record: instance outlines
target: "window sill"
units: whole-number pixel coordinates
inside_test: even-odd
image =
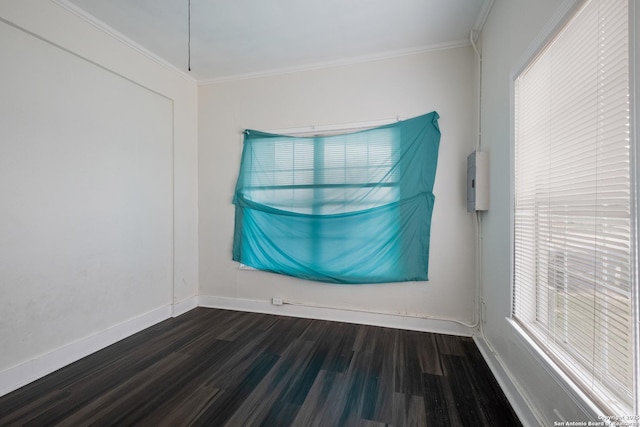
[[[515,335],[526,350],[553,379],[572,400],[581,411],[593,421],[597,422],[602,420],[605,415],[599,407],[583,392],[579,388],[559,367],[521,327],[512,318],[506,318],[507,322],[515,332]],[[556,414],[562,416],[563,414],[558,413]]]

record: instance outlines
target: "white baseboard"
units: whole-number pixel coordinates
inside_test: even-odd
[[[273,305],[270,301],[233,298],[201,295],[198,299],[198,306],[203,307],[272,314],[296,317],[335,321],[384,327],[461,336],[473,336],[473,329],[451,321],[420,318],[395,314],[368,313],[363,311],[354,312],[347,309],[305,306],[301,305]]]
[[[64,346],[8,369],[0,373],[0,397],[44,376],[76,361],[108,346],[171,317],[172,313],[172,305],[167,305],[108,328],[95,334]]]
[[[512,380],[506,369],[491,350],[483,337],[479,335],[475,335],[474,340],[481,353],[501,388],[524,427],[536,427],[542,425],[539,418],[532,409],[525,398],[519,390],[519,388]]]
[[[123,339],[171,317],[176,317],[196,307],[218,308],[248,312],[254,312],[368,325],[462,336],[472,336],[474,330],[451,321],[419,318],[394,314],[368,313],[360,311],[356,312],[338,308],[314,307],[295,305],[276,306],[267,301],[208,296],[193,296],[172,305],[167,305],[108,328],[91,336],[79,340],[0,372],[0,396],[7,394],[44,376]]]
[[[172,312],[171,317],[176,317],[198,307],[198,296],[197,295],[190,297],[179,302],[172,304]]]

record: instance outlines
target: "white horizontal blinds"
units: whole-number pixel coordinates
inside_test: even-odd
[[[269,137],[252,146],[252,162],[257,166],[251,176],[251,190],[246,192],[250,199],[268,200],[271,207],[307,214],[330,214],[357,211],[384,205],[396,200],[398,196],[396,171],[392,169],[399,144],[398,129],[384,127],[343,135],[304,137]]]
[[[613,414],[629,413],[633,408],[633,301],[631,292],[631,216],[629,110],[629,50],[628,5],[627,0],[592,0],[587,2],[516,80],[515,158],[514,317],[591,397]]]
[[[398,151],[399,141],[398,130],[394,128],[384,128],[384,127],[343,136],[337,135],[323,140],[322,149],[322,176],[320,183],[326,186],[324,190],[324,197],[326,202],[322,209],[322,213],[330,214],[357,211],[382,206],[398,199],[397,177],[392,166],[398,161],[395,157]]]

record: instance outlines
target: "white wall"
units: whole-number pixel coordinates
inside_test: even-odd
[[[139,53],[50,1],[23,0],[0,2],[0,195],[0,342],[0,394],[138,329],[172,314],[172,305],[197,295],[197,86],[193,80]]]
[[[542,0],[534,2],[523,0],[496,0],[482,33],[483,70],[482,89],[482,122],[483,148],[490,150],[491,172],[491,207],[484,217],[484,229],[483,298],[486,305],[486,322],[484,328],[488,341],[495,349],[498,360],[512,377],[523,396],[544,426],[564,419],[571,421],[586,421],[593,412],[572,392],[545,369],[545,365],[530,350],[507,320],[510,315],[511,299],[511,276],[510,180],[511,149],[510,114],[511,103],[510,88],[510,74],[524,59],[529,47],[553,19],[563,2],[556,0]]]
[[[268,309],[268,301],[275,296],[307,303],[332,307],[350,307],[362,310],[430,315],[472,322],[474,313],[474,219],[466,211],[465,200],[466,157],[473,148],[475,141],[474,53],[469,46],[346,66],[206,85],[199,89],[199,186],[200,254],[200,302],[213,301],[212,305],[243,307]],[[267,130],[373,121],[398,117],[408,118],[433,111],[438,110],[442,135],[439,161],[434,191],[436,198],[432,224],[429,282],[351,286],[316,283],[263,272],[238,270],[238,264],[231,260],[234,213],[232,198],[241,152],[241,131],[246,128]],[[437,327],[462,334],[464,329],[451,324]],[[366,319],[366,314],[357,313],[355,321]]]

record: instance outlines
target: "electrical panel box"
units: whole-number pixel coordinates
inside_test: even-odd
[[[487,152],[473,151],[467,158],[467,212],[487,211],[489,207],[489,157]]]

